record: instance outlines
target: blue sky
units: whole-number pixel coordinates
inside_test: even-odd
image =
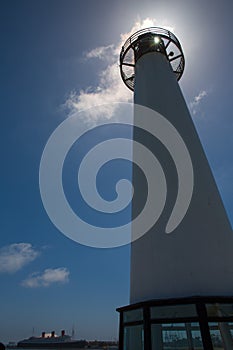
[[[185,71],[180,84],[211,166],[231,222],[233,222],[233,166],[232,157],[233,143],[232,94],[233,90],[232,69],[233,45],[231,36],[233,3],[229,0],[219,1],[166,0],[154,1],[72,0],[22,1],[4,1],[0,2],[1,63],[0,67],[1,85],[1,147],[2,151],[1,182],[1,214],[0,276],[1,282],[0,304],[1,309],[0,332],[0,341],[18,340],[31,335],[34,326],[35,333],[54,330],[58,333],[63,328],[70,332],[74,324],[77,338],[96,339],[112,339],[117,337],[118,316],[114,308],[127,304],[129,300],[129,246],[111,249],[97,249],[84,246],[70,240],[57,230],[48,218],[41,200],[39,188],[39,168],[41,156],[47,140],[56,127],[74,111],[105,101],[130,101],[132,95],[120,80],[117,64],[122,34],[126,38],[131,31],[146,23],[172,28],[182,44],[186,60]]]

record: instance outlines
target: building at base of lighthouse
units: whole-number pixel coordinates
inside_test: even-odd
[[[139,231],[145,227],[144,222],[132,226],[130,300],[130,305],[117,309],[120,313],[120,327],[119,350],[195,349],[233,349],[233,232],[207,160],[178,83],[184,69],[184,56],[178,39],[169,31],[159,28],[148,28],[133,34],[126,42],[122,49],[120,57],[121,74],[124,82],[134,93],[134,141],[141,143],[156,157],[159,171],[149,175],[156,189],[154,199],[150,199],[148,222],[151,216],[156,216],[156,221],[142,236]],[[140,195],[134,196],[132,206],[132,218],[136,217],[139,211],[148,205],[147,199],[153,185],[149,186],[149,179],[142,175],[135,164],[133,170],[133,184],[135,191],[140,191]],[[137,164],[139,156],[136,146],[133,150],[133,163]],[[157,175],[163,176],[163,180],[158,181]],[[164,188],[166,192],[163,198]]]

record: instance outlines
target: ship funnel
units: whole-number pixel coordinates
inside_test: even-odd
[[[62,330],[61,332],[61,336],[64,337],[65,335],[65,330]]]
[[[52,331],[51,333],[51,337],[55,337],[55,331]]]
[[[42,332],[42,336],[41,334],[42,338],[45,338],[45,332]]]

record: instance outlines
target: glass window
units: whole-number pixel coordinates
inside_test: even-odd
[[[233,338],[233,322],[228,322],[228,324],[232,338]]]
[[[144,340],[143,325],[138,325],[134,326],[128,326],[124,327],[124,344],[123,349],[126,350],[143,350],[144,348]]]
[[[224,304],[216,303],[214,304],[206,304],[207,313],[209,317],[221,317],[228,316],[226,317],[233,316],[233,304]]]
[[[200,350],[204,349],[203,347],[199,325],[198,323],[174,323],[172,324],[152,324],[151,330],[152,342],[152,350],[158,350],[167,349],[172,350],[179,349],[187,349]]]
[[[195,305],[191,304],[192,305],[179,305],[163,306],[159,306],[151,307],[151,319],[170,318],[192,317],[197,317],[197,314]]]
[[[210,322],[209,325],[210,333],[213,345],[214,350],[232,350],[233,348],[233,342],[232,335],[231,331],[232,325],[227,323],[228,322]]]
[[[125,322],[142,321],[143,319],[143,310],[141,309],[137,309],[135,310],[125,311],[123,314],[123,321]]]

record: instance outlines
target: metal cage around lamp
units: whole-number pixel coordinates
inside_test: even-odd
[[[135,63],[143,54],[155,51],[159,52],[165,55],[170,63],[177,80],[179,80],[183,74],[185,63],[184,55],[180,44],[176,36],[169,31],[165,29],[156,27],[152,27],[144,29],[138,31],[128,38],[122,48],[120,55],[120,68],[121,76],[124,82],[129,89],[134,90],[135,74]]]

